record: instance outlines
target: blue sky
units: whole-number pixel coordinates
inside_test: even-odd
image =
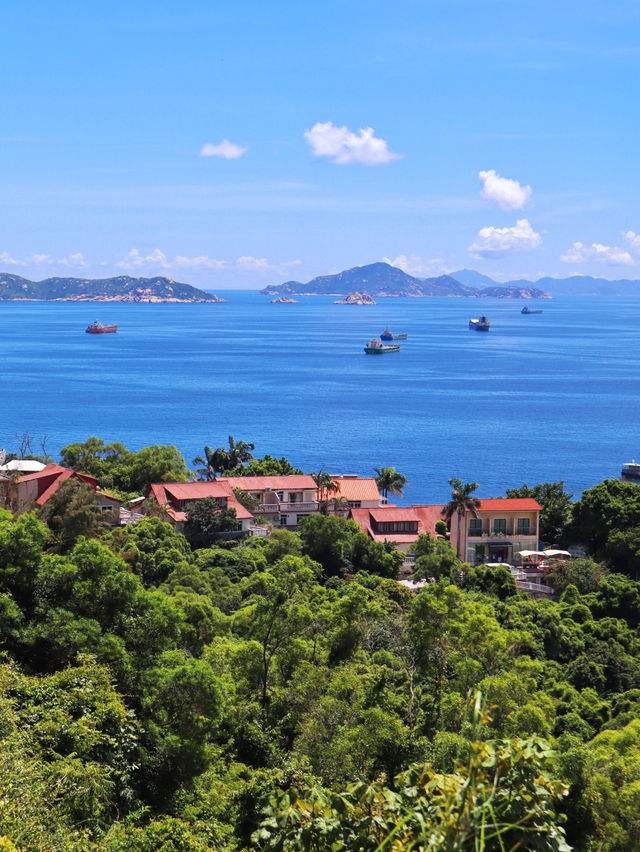
[[[640,278],[640,236],[637,90],[640,61],[640,4],[635,0],[599,2],[440,0],[327,0],[323,4],[283,2],[66,2],[3,6],[2,125],[0,132],[0,270],[35,278],[51,276],[164,275],[208,288],[259,287],[387,259],[422,277],[469,266],[499,279],[592,273],[607,278]]]

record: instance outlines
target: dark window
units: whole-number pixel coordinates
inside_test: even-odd
[[[530,518],[517,518],[517,533],[521,535],[530,535]]]
[[[493,520],[493,533],[506,533],[507,525],[506,518],[497,518]]]
[[[481,535],[482,531],[482,518],[471,518],[469,521],[469,536],[476,536]]]

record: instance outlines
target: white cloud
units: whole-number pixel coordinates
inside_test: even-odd
[[[215,145],[211,143],[205,143],[200,151],[200,156],[205,157],[220,157],[226,159],[236,159],[242,157],[248,149],[248,146],[243,146],[235,144],[224,138],[219,144]]]
[[[487,171],[479,171],[478,176],[483,185],[481,192],[482,196],[504,210],[519,210],[524,208],[533,193],[530,186],[523,186],[516,180],[501,177],[494,169]]]
[[[80,268],[87,266],[85,259],[81,253],[74,253],[60,259],[56,259],[49,254],[35,253],[20,259],[12,257],[6,250],[0,253],[0,265],[18,267],[51,266],[60,265],[60,266]]]
[[[437,275],[445,272],[445,263],[442,258],[424,259],[417,255],[413,255],[407,256],[402,254],[393,259],[383,256],[382,261],[400,269],[410,275],[418,277],[423,276]]]
[[[478,259],[489,259],[500,258],[513,251],[527,251],[538,247],[542,242],[541,235],[533,230],[527,219],[519,219],[514,227],[495,228],[491,226],[482,228],[479,232],[475,240],[469,248],[470,255]]]
[[[155,249],[151,254],[144,256],[135,248],[132,248],[124,258],[115,264],[118,268],[129,269],[138,269],[146,267],[158,267],[165,269],[169,268],[169,263],[165,254],[160,249]]]
[[[314,155],[320,157],[330,157],[335,164],[352,164],[375,165],[388,163],[403,156],[390,151],[385,140],[375,137],[373,127],[361,128],[357,134],[351,131],[345,126],[336,126],[331,122],[322,123],[318,122],[311,129],[304,132],[304,136],[311,148]]]
[[[190,256],[177,255],[171,260],[162,250],[156,249],[146,256],[140,253],[138,249],[132,248],[124,258],[115,264],[119,268],[131,270],[155,269],[160,268],[164,270],[178,269],[195,271],[206,269],[213,270],[263,272],[282,272],[288,267],[300,265],[302,261],[298,259],[281,263],[270,263],[267,258],[258,258],[251,256],[241,256],[234,260],[229,260],[213,258],[206,255]]]
[[[640,253],[640,235],[630,230],[623,234],[626,239],[628,240],[630,249],[634,252]]]
[[[593,243],[589,246],[579,242],[574,242],[570,249],[564,254],[559,257],[561,261],[567,263],[581,263],[594,260],[608,265],[621,266],[627,266],[634,265],[635,262],[630,253],[624,249],[616,246],[608,246],[601,244]]]
[[[2,251],[0,254],[0,264],[6,266],[20,266],[24,265],[22,262],[16,259],[9,255],[8,251]]]
[[[86,267],[87,263],[84,258],[83,254],[79,252],[69,255],[57,261],[58,264],[69,267],[82,268]]]

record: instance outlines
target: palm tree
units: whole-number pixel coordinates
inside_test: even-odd
[[[405,476],[397,471],[394,467],[386,467],[384,468],[374,468],[377,475],[375,479],[378,487],[382,494],[383,502],[387,503],[389,494],[402,496],[404,486],[408,483]]]
[[[198,456],[192,462],[194,466],[200,465],[196,472],[200,480],[215,480],[217,474],[221,474],[234,468],[254,458],[250,450],[255,449],[255,445],[241,440],[236,442],[233,436],[229,436],[229,449],[219,447],[214,450],[207,445],[204,449],[204,456]]]
[[[236,442],[231,434],[228,439],[229,443],[229,450],[226,452],[228,465],[227,470],[230,470],[253,459],[251,451],[255,449],[255,444],[246,442],[242,440]]]
[[[442,514],[444,518],[449,524],[456,513],[457,515],[457,536],[456,547],[458,558],[462,559],[463,557],[460,552],[462,536],[461,531],[462,522],[467,510],[471,513],[474,518],[478,517],[477,509],[481,506],[481,501],[471,493],[479,487],[477,482],[465,483],[459,478],[453,478],[448,481],[452,488],[451,500],[443,507]]]
[[[329,493],[334,493],[339,491],[339,485],[336,483],[328,472],[321,471],[312,475],[318,490],[318,495],[321,502],[327,502]]]
[[[215,478],[218,459],[215,457],[219,450],[213,450],[210,446],[205,446],[204,451],[204,456],[198,456],[193,460],[192,464],[197,467],[196,474],[199,480],[214,480]]]
[[[332,514],[343,517],[347,516],[350,508],[349,501],[344,496],[330,498],[328,502],[328,511]]]

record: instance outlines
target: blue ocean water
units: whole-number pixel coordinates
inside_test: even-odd
[[[94,435],[138,449],[153,443],[175,443],[189,463],[206,445],[225,445],[228,434],[256,443],[256,455],[284,455],[304,470],[371,475],[375,466],[394,466],[409,479],[403,502],[437,502],[448,498],[450,477],[478,481],[480,496],[499,496],[507,487],[563,479],[576,494],[605,478],[618,476],[622,463],[640,456],[640,305],[628,298],[559,298],[533,305],[544,309],[541,315],[523,316],[517,301],[383,298],[373,307],[338,306],[331,297],[305,297],[296,304],[276,304],[254,292],[224,292],[225,304],[169,305],[0,302],[0,447],[15,448],[15,435],[29,429],[36,439],[47,434],[49,451],[55,454],[68,443]],[[399,353],[364,356],[363,345],[386,327],[409,334]],[[96,336],[83,333],[94,318],[119,324],[118,334]],[[492,321],[490,334],[469,331],[468,319],[484,311]]]

